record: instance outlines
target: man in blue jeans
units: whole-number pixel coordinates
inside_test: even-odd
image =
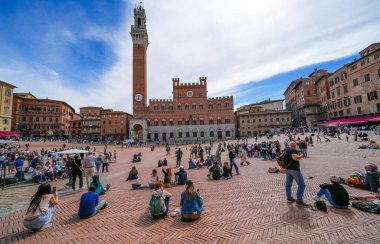
[[[313,200],[318,201],[320,201],[320,197],[324,196],[333,207],[341,209],[345,209],[348,208],[349,204],[349,195],[345,188],[338,183],[340,183],[340,179],[338,177],[334,176],[330,176],[329,178],[332,183],[333,184],[324,184],[320,185],[320,189],[321,188],[315,197],[313,197]]]
[[[235,158],[236,156],[234,152],[234,148],[232,147],[230,147],[229,150],[229,155],[230,163],[231,173],[232,171],[232,166],[234,166],[236,171],[236,174],[239,175],[239,169],[236,163]]]
[[[303,154],[296,150],[297,144],[293,141],[289,143],[289,147],[286,151],[284,158],[287,165],[285,170],[286,174],[286,186],[285,186],[287,198],[288,203],[296,202],[296,206],[301,207],[309,207],[311,206],[303,202],[303,194],[305,189],[305,185],[303,176],[300,171],[300,165],[299,161],[305,156]],[[291,188],[293,183],[293,179],[295,180],[298,186],[297,191],[297,199],[292,198]]]

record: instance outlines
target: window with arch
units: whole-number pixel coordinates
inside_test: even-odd
[[[229,108],[229,103],[225,103],[224,106],[224,108]]]
[[[192,106],[192,110],[196,110],[196,104],[193,104]]]
[[[189,105],[187,103],[185,106],[185,110],[189,110]]]
[[[208,109],[213,109],[213,104],[211,103],[209,104],[208,105]]]
[[[154,106],[154,111],[158,111],[158,105],[156,103]]]
[[[169,105],[169,110],[172,110],[170,111],[174,110],[174,108],[172,104]]]
[[[178,110],[182,110],[182,105],[180,103],[177,107]]]
[[[219,102],[216,106],[217,109],[220,109],[221,108],[221,104]]]
[[[164,104],[162,104],[161,109],[161,110],[165,111],[163,110],[166,110],[166,105]]]

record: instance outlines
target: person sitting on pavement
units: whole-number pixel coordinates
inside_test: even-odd
[[[230,168],[230,164],[228,162],[224,162],[222,177],[223,175],[224,179],[228,179],[233,177],[232,174],[232,169]]]
[[[50,184],[44,184],[39,186],[35,195],[34,194],[27,210],[27,212],[23,222],[23,225],[28,229],[32,231],[43,230],[52,226],[51,221],[53,215],[58,201],[58,196],[56,191],[53,192]]]
[[[84,193],[81,197],[80,202],[78,213],[78,216],[83,219],[92,217],[93,216],[97,214],[100,210],[104,209],[107,205],[105,200],[103,200],[99,202],[99,195],[95,192],[95,188],[94,186],[90,186],[88,192]]]
[[[37,165],[35,169],[34,169],[32,174],[32,178],[34,182],[38,183],[42,184],[40,183],[46,182],[46,178],[44,174],[41,169],[41,166],[39,165]]]
[[[100,180],[98,175],[94,175],[92,178],[92,183],[91,181],[90,186],[93,186],[95,189],[95,193],[97,193],[99,195],[103,195],[110,189],[110,185],[108,183],[105,188],[101,180]]]
[[[188,169],[192,169],[197,168],[196,164],[195,164],[191,158],[190,158],[188,162],[189,166]]]
[[[61,177],[64,172],[65,172],[64,167],[62,161],[58,161],[56,165],[55,165],[53,169],[55,176],[56,177]]]
[[[171,170],[171,168],[163,168],[162,171],[164,174],[164,186],[166,187],[170,187],[175,186],[173,178],[173,174]]]
[[[201,197],[199,194],[199,189],[196,193],[193,182],[190,180],[188,180],[185,185],[186,190],[181,193],[181,200],[180,204],[181,208],[181,221],[193,221],[199,219],[203,210],[202,205],[203,207],[203,202]]]
[[[372,192],[377,192],[380,186],[380,171],[376,165],[372,163],[368,163],[364,167],[366,171],[364,184],[360,185],[356,185],[356,187],[362,188],[366,190],[368,190]]]
[[[163,189],[163,182],[159,180],[155,183],[154,190],[152,193],[152,196],[150,202],[150,206],[151,214],[154,219],[162,218],[166,218],[169,210],[169,206],[170,196],[171,198],[172,194]]]
[[[187,172],[186,172],[184,167],[182,166],[180,166],[179,171],[175,173],[174,173],[177,184],[178,185],[184,185],[186,183],[187,179]]]
[[[368,148],[371,149],[379,149],[379,145],[374,141],[370,141]]]
[[[210,156],[211,155],[208,155],[205,162],[207,168],[210,168],[208,167],[212,166],[212,160]]]
[[[42,169],[42,170],[44,174],[48,181],[49,180],[53,181],[55,179],[53,169],[51,165],[50,161],[47,161],[45,165]]]
[[[130,171],[128,176],[127,181],[139,180],[137,179],[139,179],[138,172],[135,166],[133,166]]]
[[[222,171],[217,162],[218,161],[214,161],[212,166],[209,168],[209,172],[208,176],[207,174],[208,178],[212,177],[212,179],[216,180],[220,180],[222,173],[221,173]]]
[[[157,176],[157,171],[158,170],[154,169],[153,168],[152,173],[150,180],[148,182],[148,187],[150,188],[154,188],[154,187],[156,183],[159,179],[158,174]]]
[[[162,160],[158,160],[157,167],[162,167],[163,165],[163,164]]]
[[[329,178],[332,184],[322,184],[320,185],[320,189],[316,196],[312,198],[314,199],[312,200],[319,201],[320,201],[320,198],[324,195],[327,200],[333,207],[341,209],[345,209],[348,208],[349,204],[349,195],[345,188],[344,187],[340,185],[340,179],[336,176],[330,176]]]

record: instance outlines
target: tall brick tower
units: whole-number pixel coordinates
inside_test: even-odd
[[[147,59],[148,35],[146,27],[146,19],[145,10],[140,2],[140,4],[134,8],[134,25],[131,26],[131,35],[133,43],[133,114],[134,118],[139,119],[143,117],[145,108],[147,107]]]

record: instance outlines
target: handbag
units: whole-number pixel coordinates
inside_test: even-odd
[[[313,207],[312,205],[311,208],[313,211],[321,210],[319,211],[327,212],[327,206],[325,202],[321,200],[320,201],[316,201]]]

